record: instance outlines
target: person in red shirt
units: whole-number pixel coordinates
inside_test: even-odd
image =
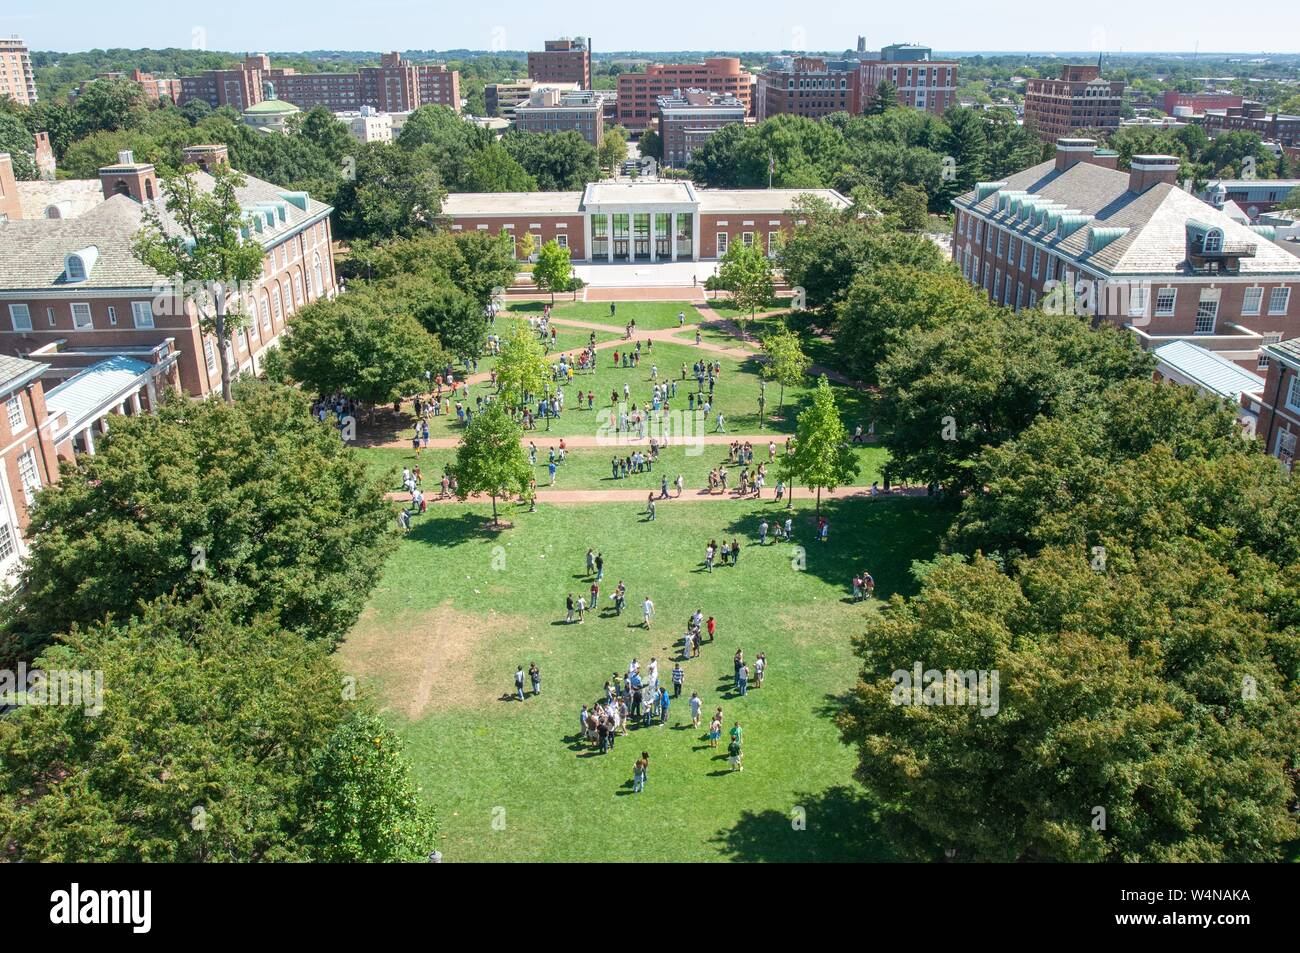
[[[710,616],[707,620],[706,626],[709,636],[709,640],[710,642],[714,641],[716,625],[714,617]]]

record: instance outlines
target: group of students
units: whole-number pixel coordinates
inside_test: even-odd
[[[704,565],[706,571],[712,573],[716,561],[719,566],[737,566],[741,546],[737,537],[729,543],[724,539],[720,547],[715,540],[711,539],[705,548]]]

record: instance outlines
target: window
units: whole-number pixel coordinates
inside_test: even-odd
[[[1013,285],[1011,274],[1008,272],[1003,289],[1003,295],[1002,304],[1007,307],[1011,304]]]
[[[67,281],[81,281],[87,278],[85,266],[83,261],[78,255],[69,255],[66,262]]]
[[[303,303],[303,288],[300,274],[295,272],[292,280],[294,300],[296,308],[301,307]]]
[[[982,220],[979,220],[976,225],[975,240],[976,244],[981,244],[982,242],[984,230],[984,224]]]
[[[28,331],[32,330],[31,316],[29,306],[25,304],[9,304],[9,311],[13,328],[15,331]]]
[[[283,307],[281,291],[277,283],[274,290],[273,305],[273,315],[274,319],[277,324],[282,322],[282,311]]]
[[[269,332],[272,326],[271,319],[271,312],[268,298],[264,295],[261,302],[261,316],[263,329]]]
[[[1004,233],[999,229],[997,236],[996,250],[995,255],[1000,258],[1003,252]]]
[[[1217,297],[1202,297],[1198,303],[1195,321],[1195,334],[1210,334],[1214,332],[1217,316],[1217,311],[1219,302]]]
[[[1281,315],[1286,313],[1288,308],[1290,291],[1290,287],[1277,287],[1270,290],[1268,313],[1271,315]]]
[[[725,255],[728,249],[728,233],[720,232],[717,235],[717,253],[719,257]]]
[[[216,366],[215,350],[211,338],[205,338],[204,345],[206,365],[209,372],[215,372]]]
[[[1028,301],[1028,305],[1031,310],[1035,308],[1037,303],[1037,292],[1031,289],[1029,292]]]
[[[1290,468],[1294,459],[1296,443],[1296,434],[1286,430],[1280,430],[1278,436],[1276,454],[1280,461]]]
[[[154,328],[154,319],[151,302],[147,301],[134,301],[132,304],[132,311],[134,326],[139,329]]]
[[[557,234],[555,240],[558,246],[558,247],[567,249],[569,247],[567,234]]]
[[[117,323],[116,308],[113,306],[107,306],[107,314],[110,325],[116,325]]]
[[[753,246],[754,232],[742,232],[741,236],[743,245],[748,248]]]
[[[1287,392],[1286,403],[1287,407],[1293,411],[1300,412],[1300,374],[1293,373],[1291,377]]]
[[[0,527],[0,562],[6,562],[13,556],[16,550],[12,528],[8,522],[7,514],[2,517],[5,521]]]
[[[1018,311],[1024,306],[1024,288],[1022,282],[1017,282],[1016,287],[1015,309]]]
[[[1019,265],[1020,270],[1023,272],[1028,264],[1028,246],[1027,242],[1022,241]]]
[[[1008,242],[1007,253],[1007,262],[1010,264],[1014,264],[1015,258],[1015,251],[1017,242],[1015,238],[1010,238]]]
[[[1208,231],[1204,239],[1203,246],[1203,251],[1208,254],[1221,252],[1223,245],[1223,237],[1222,232],[1217,229],[1213,229]]]
[[[1057,277],[1059,259],[1053,257],[1049,257],[1048,264],[1047,278],[1054,281]]]
[[[1129,288],[1129,296],[1128,317],[1141,317],[1146,315],[1149,298],[1149,290],[1147,286],[1134,283]]]
[[[1262,306],[1263,290],[1261,287],[1250,287],[1245,290],[1243,299],[1242,312],[1243,315],[1259,315]]]
[[[93,323],[90,305],[87,303],[72,303],[71,310],[74,327],[79,330],[89,330],[93,328]]]
[[[21,395],[16,393],[9,398],[6,403],[6,414],[11,433],[18,433],[25,426],[25,416],[22,403]]]
[[[1156,316],[1170,316],[1174,314],[1177,294],[1177,289],[1165,287],[1158,290],[1156,298],[1155,312]]]
[[[1032,277],[1036,279],[1039,277],[1040,271],[1041,250],[1035,248],[1032,264]]]
[[[55,316],[53,307],[47,307],[47,322],[50,327],[55,327]]]
[[[1258,370],[1266,370],[1269,366],[1270,362],[1269,357],[1262,349],[1258,357],[1257,366]],[[1275,344],[1281,341],[1282,335],[1278,333],[1272,333],[1264,336],[1263,345]]]
[[[28,449],[18,457],[18,465],[20,480],[22,484],[26,501],[30,506],[35,500],[36,492],[40,490],[42,485],[37,464],[34,449]]]

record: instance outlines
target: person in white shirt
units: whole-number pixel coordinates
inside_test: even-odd
[[[651,627],[651,623],[654,612],[654,605],[650,598],[646,597],[643,603],[643,623],[645,628],[648,629]]]

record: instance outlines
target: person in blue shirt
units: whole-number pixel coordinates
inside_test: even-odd
[[[670,699],[668,691],[666,687],[660,687],[660,694],[661,716],[661,725],[666,725],[669,713]]]
[[[550,481],[550,485],[554,486],[555,482],[555,478],[557,470],[557,464],[552,460],[548,465],[548,469]]]

